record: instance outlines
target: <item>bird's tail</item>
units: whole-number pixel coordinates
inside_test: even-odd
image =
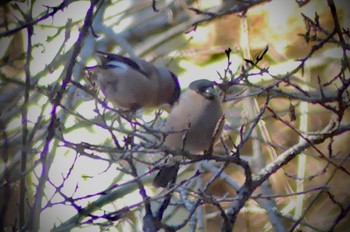
[[[179,167],[179,166],[180,165],[176,164],[171,166],[166,166],[162,167],[156,176],[153,181],[153,185],[156,187],[162,187],[164,188],[175,183],[176,182],[177,174]]]

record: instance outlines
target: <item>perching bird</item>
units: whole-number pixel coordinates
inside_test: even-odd
[[[101,64],[91,67],[85,68],[90,71],[94,80],[97,84],[104,95],[109,101],[123,109],[134,111],[140,108],[156,107],[166,103],[172,104],[178,100],[180,93],[180,86],[176,75],[170,71],[164,68],[155,66],[141,59],[133,59],[114,54],[97,51]]]
[[[221,106],[221,101],[218,94],[214,88],[214,83],[208,80],[203,79],[192,82],[189,87],[180,97],[179,101],[175,103],[170,113],[163,130],[166,135],[164,142],[165,145],[173,149],[183,150],[194,154],[199,154],[210,149],[221,134],[224,122],[224,118]],[[176,182],[177,173],[180,165],[173,159],[172,162],[168,162],[168,164],[161,168],[154,180],[153,185],[157,187],[165,187],[170,183]]]

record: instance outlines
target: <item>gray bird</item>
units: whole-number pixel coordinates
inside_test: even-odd
[[[141,59],[133,59],[115,54],[108,53],[97,51],[97,54],[102,64],[85,68],[92,73],[93,80],[94,80],[106,98],[115,105],[123,109],[134,111],[140,108],[156,107],[166,103],[171,105],[178,100],[180,93],[180,88],[177,76],[170,71],[164,68],[155,66]]]
[[[224,122],[224,118],[221,106],[221,101],[215,89],[212,81],[202,79],[193,82],[190,84],[188,89],[180,96],[179,101],[175,103],[170,113],[163,130],[166,134],[164,144],[170,148],[189,152],[193,154],[199,154],[204,151],[208,151],[213,145],[220,135],[222,131]],[[153,182],[153,185],[157,187],[165,187],[170,183],[175,183],[179,165],[174,159],[160,169]]]

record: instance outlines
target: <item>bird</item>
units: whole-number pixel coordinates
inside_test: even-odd
[[[152,108],[160,106],[167,103],[171,105],[177,101],[180,95],[180,86],[177,75],[165,68],[156,66],[139,58],[132,59],[127,57],[116,54],[108,53],[100,51],[95,51],[101,63],[91,67],[86,67],[92,78],[108,101],[121,108],[126,110],[135,111],[141,108]]]
[[[209,151],[212,147],[214,143],[220,136],[222,132],[224,123],[224,116],[221,104],[220,96],[214,87],[214,82],[205,79],[201,79],[192,82],[186,91],[182,93],[178,101],[173,106],[162,130],[165,134],[164,145],[172,149],[179,150],[183,150],[192,154],[199,154],[202,152]],[[167,187],[171,183],[175,183],[177,175],[179,164],[174,158],[163,165],[152,182],[155,187]]]

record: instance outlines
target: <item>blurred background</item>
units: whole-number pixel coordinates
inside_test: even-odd
[[[139,134],[147,136],[143,128],[122,117],[101,102],[103,95],[94,91],[84,72],[84,67],[97,64],[95,49],[132,57],[140,57],[157,65],[166,67],[178,75],[182,91],[194,80],[206,78],[218,82],[222,88],[226,121],[222,139],[215,145],[214,154],[226,156],[235,154],[248,163],[256,184],[235,220],[233,231],[347,231],[349,227],[350,194],[349,131],[349,36],[350,9],[347,1],[295,0],[218,1],[214,0],[102,1],[13,1],[0,2],[0,153],[0,223],[1,231],[48,231],[55,228],[62,231],[143,231],[145,210],[145,201],[131,174],[125,156],[135,157],[135,165],[154,210],[170,192],[154,188],[151,183],[157,150],[149,147]],[[188,180],[198,168],[204,173],[173,192],[173,205],[166,210],[163,222],[179,231],[220,231],[223,225],[222,212],[228,213],[237,199],[237,191],[243,186],[248,186],[246,168],[236,163],[205,161],[182,168],[179,180]],[[167,111],[148,110],[139,112],[137,122],[158,129],[166,118]],[[189,204],[195,204],[199,200],[199,205],[192,216]],[[279,156],[282,162],[275,162]]]

